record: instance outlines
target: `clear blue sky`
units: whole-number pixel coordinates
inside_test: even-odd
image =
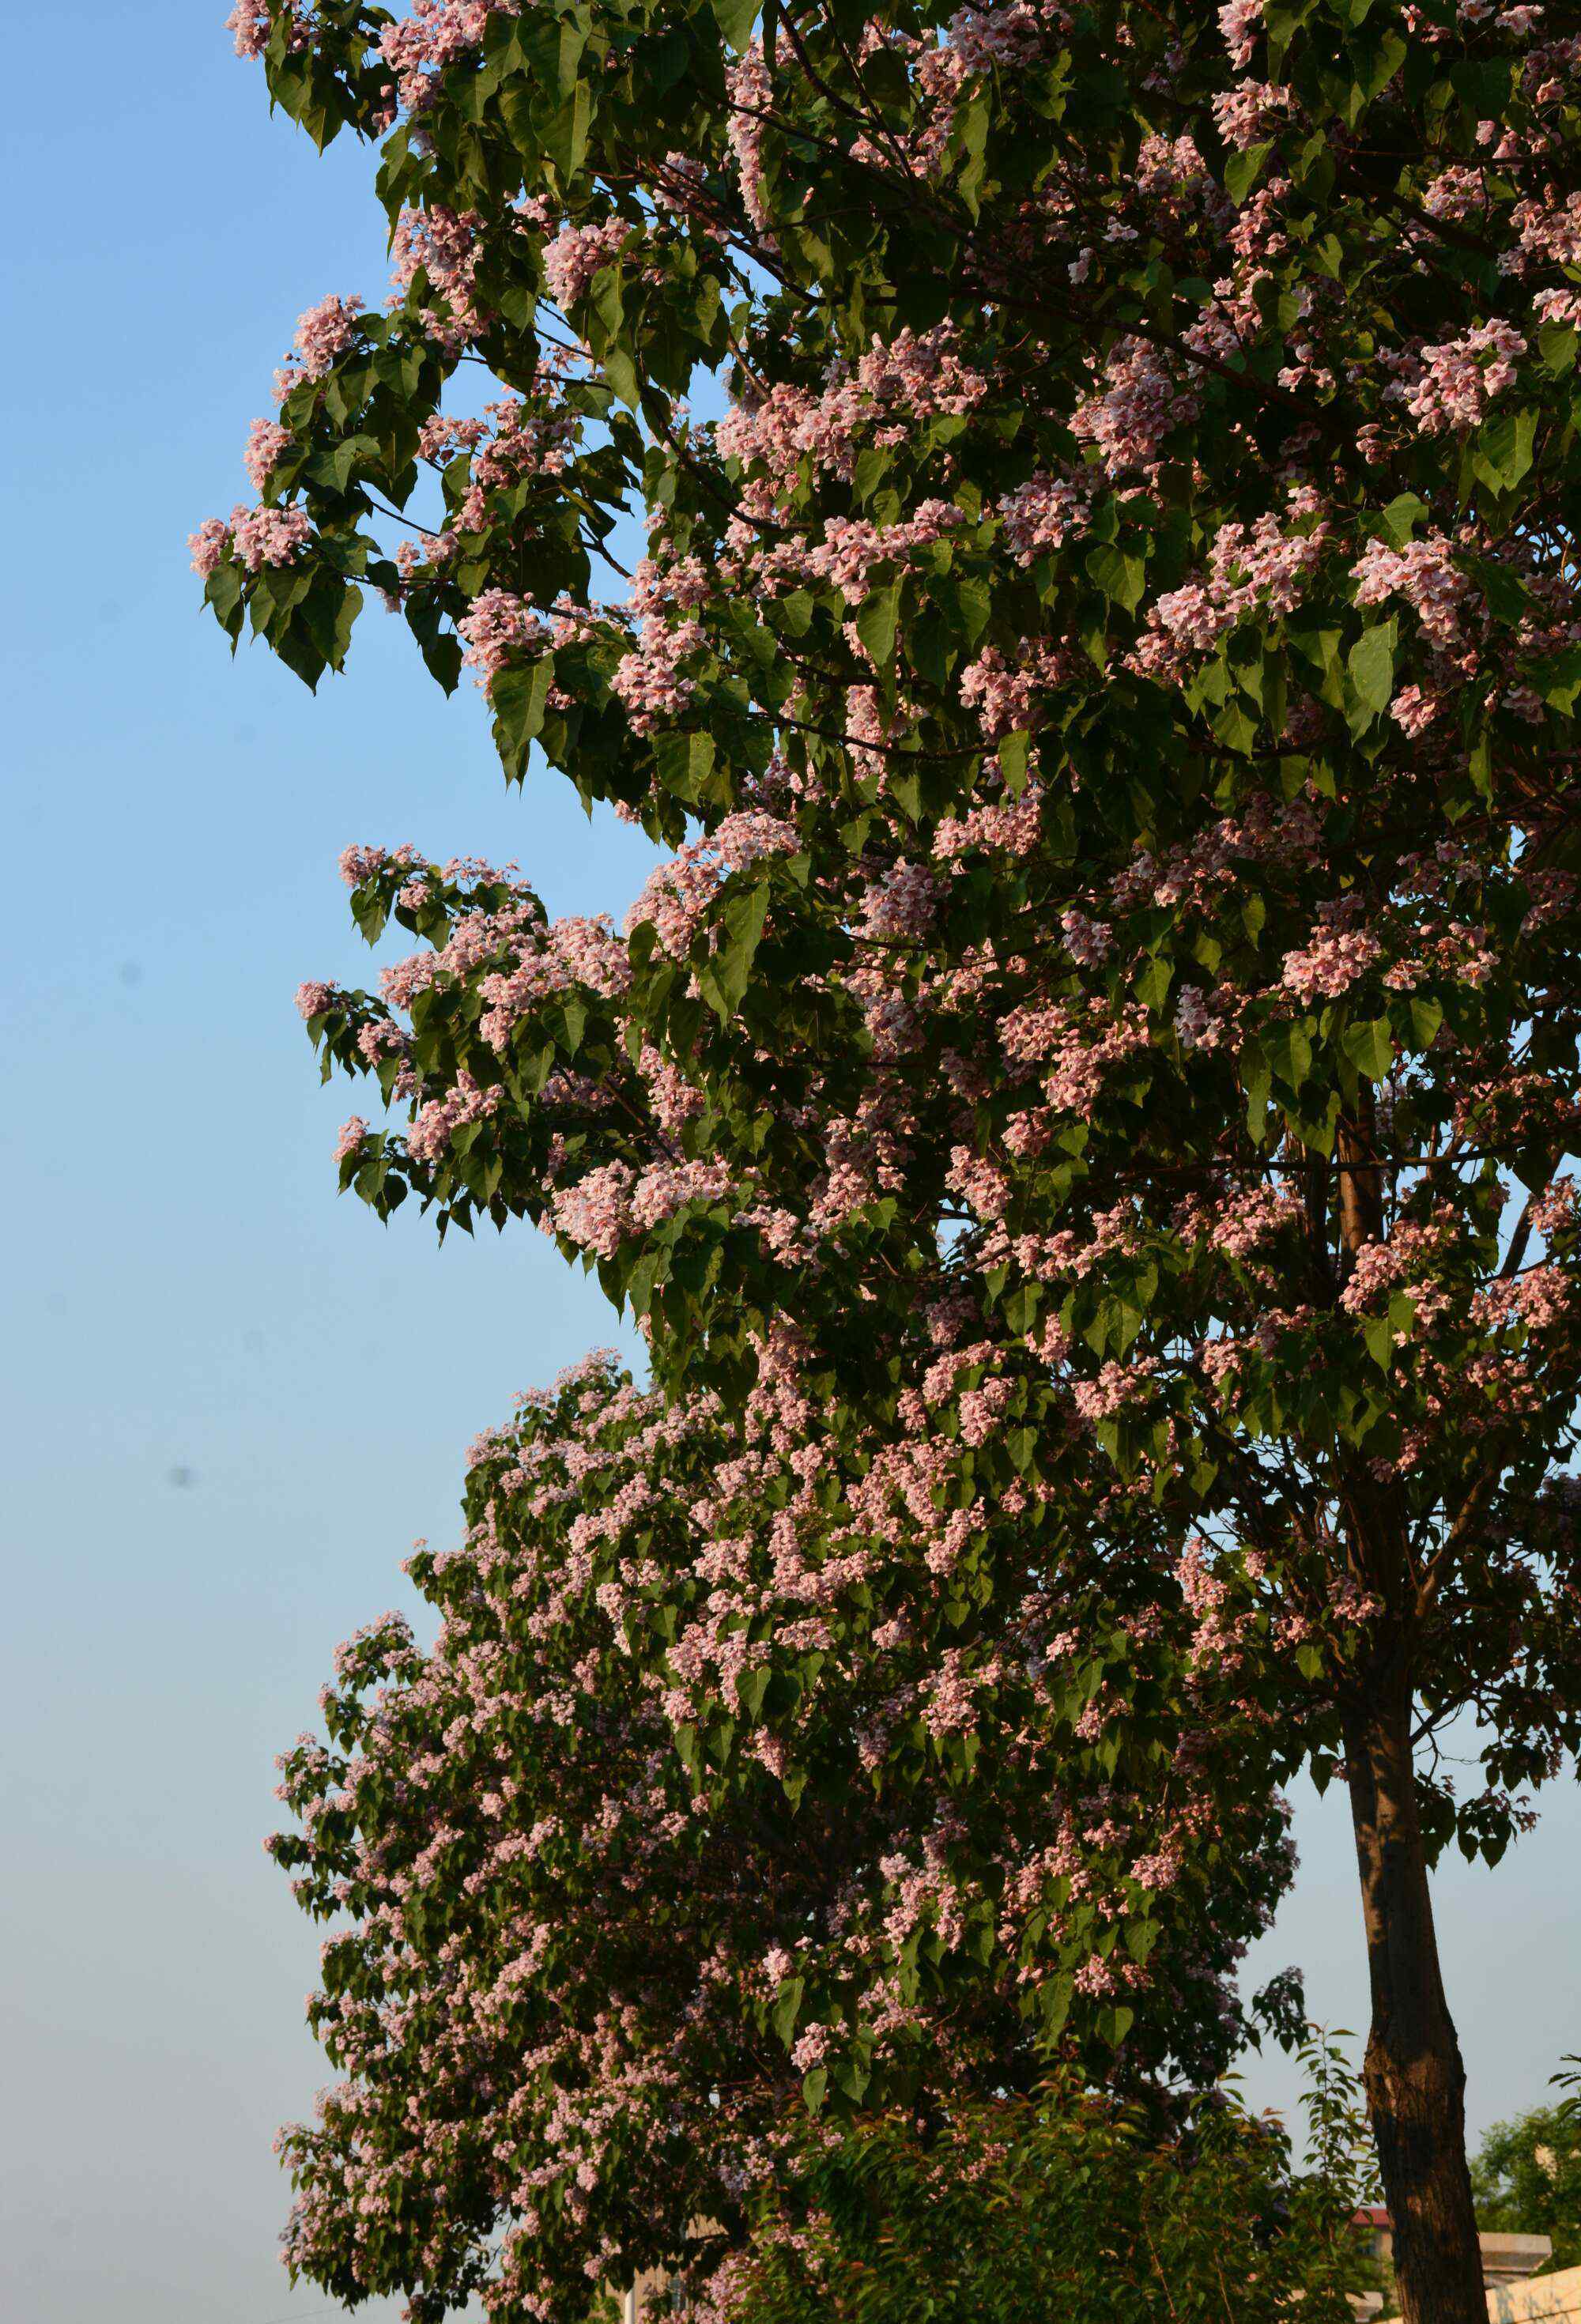
[[[364,161],[351,147],[322,160],[265,106],[259,75],[230,57],[223,0],[80,0],[69,16],[23,10],[8,36],[9,309],[4,748],[9,884],[4,927],[5,1552],[0,1705],[6,1876],[0,1899],[0,2209],[6,2313],[48,2324],[257,2324],[326,2311],[320,2294],[288,2292],[273,2250],[284,2200],[269,2139],[324,2079],[300,2019],[317,1948],[259,1846],[274,1820],[273,1754],[309,1721],[334,1643],[403,1593],[396,1565],[416,1535],[446,1537],[470,1434],[588,1344],[622,1338],[598,1296],[531,1231],[439,1251],[415,1217],[385,1230],[335,1192],[329,1152],[347,1093],[319,1091],[291,996],[302,976],[365,973],[333,864],[351,838],[519,857],[554,909],[620,908],[643,875],[642,840],[582,812],[552,777],[505,792],[475,696],[446,705],[375,604],[365,614],[350,678],[311,696],[260,650],[230,662],[186,568],[185,532],[244,493],[239,448],[300,309],[331,290],[383,295],[384,240]],[[1538,2096],[1560,2049],[1581,2047],[1574,1975],[1581,1821],[1571,1793],[1495,1879],[1457,1869],[1440,1884],[1447,1959],[1479,2125]],[[1360,2023],[1360,1941],[1342,1802],[1300,1808],[1304,1872],[1259,1969],[1304,1960],[1323,2013]],[[1283,2096],[1281,2073],[1253,2064],[1254,2095]]]

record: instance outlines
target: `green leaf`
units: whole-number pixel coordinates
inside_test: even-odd
[[[241,623],[243,576],[242,567],[228,556],[208,576],[205,588],[205,600],[212,608],[222,625],[234,637]]]
[[[1482,587],[1490,610],[1497,620],[1512,626],[1520,623],[1530,610],[1532,600],[1525,585],[1508,567],[1493,559],[1467,558],[1466,564]]]
[[[794,2031],[805,1993],[805,1981],[800,1976],[786,1980],[782,1985],[772,2012],[771,2022],[776,2034],[788,2049],[791,2046]]]
[[[519,21],[514,43],[524,57],[540,90],[551,88],[557,98],[563,99],[572,93],[587,42],[587,30],[574,16],[547,16],[535,23]]]
[[[719,945],[698,972],[698,981],[705,997],[723,1022],[735,1017],[746,989],[752,964],[763,931],[769,897],[768,881],[761,880],[731,898],[722,915]]]
[[[865,505],[892,467],[894,456],[890,449],[869,445],[864,447],[856,456],[853,478],[854,492],[859,505]]]
[[[1135,980],[1133,989],[1144,1006],[1155,1013],[1162,1010],[1167,1001],[1172,979],[1172,973],[1169,961],[1160,958],[1150,960]]]
[[[1290,1022],[1264,1026],[1262,1036],[1262,1049],[1273,1072],[1292,1090],[1299,1092],[1309,1075],[1313,1056],[1311,1041],[1303,1023]]]
[[[1413,526],[1428,515],[1428,503],[1418,495],[1409,492],[1399,494],[1381,512],[1380,523],[1384,535],[1395,548],[1403,548],[1411,537]]]
[[[554,669],[553,655],[547,655],[529,665],[509,667],[495,673],[490,690],[490,700],[495,711],[494,732],[497,748],[507,772],[516,778],[523,771],[530,744],[541,730]]]
[[[1037,2006],[1044,2036],[1051,2040],[1060,2033],[1068,2019],[1074,1991],[1074,1978],[1068,1973],[1062,1973],[1042,1982],[1036,1989]]]
[[[1503,410],[1486,420],[1477,433],[1474,466],[1477,475],[1495,491],[1512,490],[1531,466],[1538,414],[1530,408],[1516,411]]]
[[[1568,715],[1574,708],[1577,694],[1581,689],[1581,646],[1569,646],[1529,671],[1531,684],[1541,697],[1563,715]]]
[[[1017,730],[1001,736],[996,747],[998,765],[1007,790],[1012,797],[1019,797],[1025,788],[1028,776],[1028,756],[1031,738],[1030,733]]]
[[[1341,1038],[1341,1047],[1345,1056],[1372,1081],[1380,1082],[1386,1079],[1393,1063],[1393,1043],[1391,1025],[1387,1018],[1380,1018],[1370,1021],[1353,1023],[1346,1028]]]
[[[1387,709],[1392,692],[1398,632],[1397,621],[1391,619],[1369,628],[1349,651],[1346,667],[1355,698],[1364,715],[1358,723],[1363,727]],[[1353,720],[1353,731],[1358,731],[1357,722]]]
[[[1088,551],[1085,561],[1086,571],[1106,595],[1128,612],[1134,611],[1145,587],[1145,559],[1123,551],[1114,543],[1100,543]]]
[[[827,2091],[828,2076],[827,2069],[818,2066],[805,2075],[802,2085],[803,2098],[809,2113],[816,2116],[820,2109]]]
[[[1542,363],[1555,375],[1562,375],[1575,365],[1579,336],[1574,327],[1550,322],[1541,326],[1538,334],[1538,343]]]
[[[543,150],[555,164],[563,183],[578,171],[587,152],[593,109],[591,92],[587,82],[580,80],[556,106],[542,134]]]
[[[893,657],[898,624],[901,583],[898,578],[868,597],[856,613],[855,625],[861,641],[878,670],[886,670]]]
[[[1224,184],[1225,192],[1237,208],[1244,204],[1261,174],[1272,149],[1272,141],[1263,141],[1232,154],[1226,162],[1224,173]]]
[[[1245,1095],[1249,1134],[1259,1144],[1262,1143],[1271,1089],[1271,1069],[1262,1044],[1253,1035],[1244,1041],[1239,1062],[1240,1081]]]
[[[1402,1013],[1408,1025],[1410,1045],[1423,1052],[1429,1048],[1443,1023],[1443,1007],[1433,999],[1413,994],[1405,999]]]
[[[653,753],[661,781],[666,792],[689,806],[698,802],[702,786],[715,763],[716,747],[712,735],[700,732],[666,733],[654,740]]]
[[[710,0],[713,13],[728,44],[738,54],[744,54],[750,44],[752,33],[761,11],[761,0]]]
[[[1239,696],[1234,696],[1215,714],[1210,723],[1215,735],[1230,749],[1243,754],[1250,753],[1257,740],[1258,724]]]

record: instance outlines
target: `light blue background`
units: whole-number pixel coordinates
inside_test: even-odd
[[[4,995],[5,1586],[0,1678],[5,1846],[0,1914],[0,2301],[22,2324],[261,2324],[325,2310],[321,2294],[289,2292],[273,2247],[284,2201],[269,2141],[323,2079],[300,2019],[317,1948],[259,1846],[274,1820],[272,1756],[310,1720],[335,1641],[403,1594],[396,1564],[416,1535],[447,1536],[469,1436],[588,1344],[622,1336],[596,1294],[529,1231],[438,1250],[415,1215],[385,1230],[335,1192],[330,1150],[348,1093],[319,1091],[291,995],[302,976],[366,974],[333,865],[351,838],[519,858],[554,910],[624,907],[648,861],[639,836],[582,811],[551,778],[505,792],[475,694],[447,705],[376,604],[364,614],[350,677],[312,697],[261,650],[230,662],[187,569],[186,531],[245,493],[239,449],[300,310],[331,290],[381,300],[387,263],[365,159],[349,146],[322,160],[266,106],[259,72],[231,58],[223,0],[83,0],[70,10],[19,10],[8,27],[6,442]],[[1440,1885],[1446,1956],[1480,2125],[1537,2097],[1561,2049],[1581,2047],[1573,1970],[1581,1819],[1570,1793],[1496,1879],[1456,1869]],[[1364,1982],[1343,1801],[1300,1808],[1303,1878],[1255,1969],[1304,1960],[1319,2010],[1358,2025]],[[1287,2094],[1281,2068],[1252,2066],[1254,2096]]]

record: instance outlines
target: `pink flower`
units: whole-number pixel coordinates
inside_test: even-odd
[[[1218,93],[1211,101],[1215,123],[1226,145],[1243,151],[1271,134],[1280,115],[1291,108],[1291,93],[1289,88],[1246,78],[1231,90]]]
[[[449,1145],[457,1129],[486,1118],[497,1111],[504,1093],[497,1085],[485,1091],[465,1069],[458,1072],[455,1087],[444,1096],[424,1103],[408,1138],[409,1152],[415,1162],[437,1161]]]
[[[619,217],[584,226],[565,226],[543,253],[544,277],[550,295],[563,310],[582,298],[597,272],[619,254],[633,231],[629,222]]]
[[[1515,381],[1517,359],[1526,352],[1527,341],[1512,325],[1497,320],[1476,327],[1457,339],[1421,347],[1419,375],[1403,392],[1403,401],[1426,435],[1476,427],[1496,396]]]
[[[1061,473],[1036,475],[999,504],[1005,540],[1019,563],[1030,564],[1040,551],[1059,549],[1069,533],[1086,524],[1098,481],[1096,471],[1074,467]]]
[[[727,65],[726,83],[730,109],[726,133],[735,160],[744,204],[752,225],[761,233],[768,227],[769,214],[762,195],[762,154],[764,137],[763,115],[772,110],[773,89],[759,42],[755,40],[744,56]]]
[[[549,642],[549,629],[541,618],[524,600],[504,589],[485,589],[476,597],[468,613],[457,622],[457,630],[464,643],[463,664],[475,671],[477,685],[488,693],[499,670],[515,655],[527,654],[536,658]]]
[[[189,536],[187,544],[191,551],[191,569],[205,579],[225,560],[229,549],[230,528],[222,519],[211,518],[204,521],[198,530]]]
[[[1283,984],[1306,1004],[1317,998],[1336,999],[1364,974],[1382,955],[1382,946],[1365,932],[1325,930],[1316,935],[1305,951],[1290,951],[1283,958],[1281,975]]]
[[[233,552],[249,573],[256,574],[264,566],[280,567],[290,563],[313,538],[311,523],[301,508],[250,507],[239,503],[227,521],[211,517],[189,540],[193,570],[206,578]]]
[[[1413,683],[1401,689],[1390,705],[1390,715],[1410,739],[1416,739],[1437,717],[1442,706],[1440,700],[1425,693],[1419,686]]]
[[[633,1229],[630,1196],[634,1174],[627,1164],[615,1163],[595,1169],[571,1186],[556,1193],[552,1204],[553,1226],[569,1240],[602,1259],[612,1259]]]
[[[231,524],[235,552],[248,572],[255,574],[264,566],[281,567],[291,563],[313,537],[312,526],[304,510],[299,507],[277,508],[260,505],[250,510],[241,505],[233,511]]]
[[[1078,441],[1093,443],[1110,478],[1148,477],[1157,469],[1164,443],[1172,431],[1197,416],[1199,399],[1194,387],[1170,371],[1161,352],[1150,342],[1122,337],[1106,359],[1102,385],[1087,395],[1073,412],[1069,427]]]
[[[356,318],[365,304],[358,295],[345,300],[331,294],[300,316],[293,344],[299,364],[292,366],[288,385],[294,386],[302,379],[316,380],[325,375],[337,359],[355,343],[357,327]]]
[[[438,203],[426,209],[402,208],[391,246],[394,263],[391,281],[398,294],[406,294],[421,269],[430,289],[446,302],[449,313],[443,320],[430,309],[423,309],[425,323],[439,342],[453,350],[481,328],[483,320],[474,303],[473,288],[478,260],[478,237],[485,221],[476,210],[461,213]]]
[[[430,101],[436,81],[446,69],[473,54],[481,45],[491,13],[518,14],[519,0],[411,0],[411,14],[405,21],[386,24],[379,38],[380,53],[395,74],[400,104],[411,111],[420,111]]]
[[[1474,595],[1469,579],[1454,565],[1450,543],[1441,533],[1433,532],[1396,550],[1380,537],[1369,540],[1351,570],[1357,606],[1378,604],[1397,595],[1414,609],[1427,636],[1435,643],[1450,650],[1461,643],[1461,623]]]
[[[644,735],[680,714],[692,696],[694,683],[680,672],[680,664],[705,643],[700,624],[690,619],[671,627],[655,613],[642,620],[638,642],[618,664],[611,680],[612,688],[626,706],[633,731]]]
[[[631,1193],[631,1214],[637,1229],[646,1229],[668,1220],[692,1201],[714,1202],[730,1191],[731,1173],[724,1164],[692,1161],[677,1164],[661,1164],[650,1167],[637,1181]]]
[[[243,461],[255,491],[262,493],[274,466],[293,440],[289,431],[277,424],[262,419],[254,419],[250,428]]]
[[[266,50],[272,29],[271,11],[267,0],[237,0],[226,21],[226,29],[233,33],[236,56],[247,59],[260,58]]]
[[[1010,1185],[1003,1173],[985,1157],[977,1157],[970,1148],[958,1146],[952,1149],[951,1162],[945,1184],[960,1194],[979,1220],[990,1221],[1003,1216],[1009,1205]]]
[[[1233,62],[1240,68],[1251,62],[1262,21],[1262,0],[1227,0],[1218,10],[1218,24]]]

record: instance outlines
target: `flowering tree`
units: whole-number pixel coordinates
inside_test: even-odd
[[[405,2289],[421,2320],[480,2295],[498,2319],[580,2316],[590,2291],[690,2254],[703,2313],[731,2314],[744,2228],[766,2195],[801,2174],[803,2100],[831,2124],[861,2100],[929,2111],[1034,2080],[1052,2039],[1094,2079],[1137,2089],[1172,2067],[1199,2083],[1221,2071],[1243,2032],[1229,1978],[1287,1877],[1282,1819],[1262,1795],[1225,1812],[1230,1738],[1195,1733],[1179,1684],[1182,1641],[1092,1594],[1071,1634],[1054,1637],[1024,1524],[999,1554],[1023,1565],[1022,1614],[989,1656],[950,1645],[955,1590],[918,1550],[946,1528],[914,1471],[854,1465],[800,1424],[783,1383],[758,1388],[737,1434],[709,1396],[669,1409],[594,1357],[474,1447],[464,1547],[415,1557],[410,1570],[442,1622],[430,1652],[392,1614],[343,1647],[324,1706],[333,1748],[304,1737],[282,1766],[302,1830],[271,1840],[306,1909],[333,1921],[311,2022],[345,2078],[283,2141],[300,2192],[285,2243],[289,2263],[342,2299]]]
[[[1455,0],[1256,0],[855,9],[735,0],[423,0],[398,16],[347,0],[248,0],[233,21],[278,100],[315,134],[376,137],[398,263],[387,312],[332,298],[309,313],[248,456],[261,501],[195,536],[210,603],[235,639],[247,622],[309,679],[342,661],[363,579],[383,591],[445,685],[473,670],[512,776],[531,748],[672,847],[625,927],[546,922],[529,890],[479,867],[353,850],[354,908],[371,935],[393,913],[426,945],[372,996],[303,988],[314,1038],[411,1115],[406,1134],[347,1125],[342,1179],[383,1211],[412,1187],[445,1223],[532,1215],[643,1318],[661,1388],[705,1381],[738,1405],[770,1348],[804,1392],[963,1462],[962,1556],[1032,1505],[1069,1510],[1060,1545],[1193,1632],[1183,1669],[1200,1723],[1261,1721],[1266,1767],[1344,1774],[1354,1815],[1374,2009],[1365,2076],[1410,2324],[1482,2316],[1456,2043],[1437,1964],[1428,1869],[1448,1840],[1495,1859],[1581,1734],[1573,1449],[1581,1231],[1564,1162],[1576,1116],[1576,358],[1581,339],[1580,10]],[[1437,1738],[1471,1713],[1485,1780],[1457,1798]],[[633,573],[612,580],[612,534],[638,508],[649,535]],[[458,393],[476,359],[504,388],[480,412]],[[723,404],[705,420],[685,400],[700,370]]]

